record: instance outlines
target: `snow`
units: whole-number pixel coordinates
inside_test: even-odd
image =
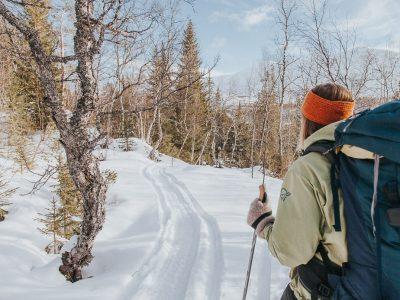
[[[95,257],[90,265],[84,269],[85,279],[75,283],[67,282],[57,270],[61,262],[60,255],[48,254],[43,250],[51,238],[43,236],[37,229],[40,225],[35,219],[38,213],[43,213],[53,195],[54,181],[50,180],[44,187],[33,195],[23,195],[29,192],[36,177],[30,173],[16,174],[10,179],[11,185],[19,188],[11,200],[10,212],[5,221],[0,223],[0,299],[29,299],[33,300],[76,299],[241,299],[252,238],[252,229],[246,225],[246,216],[249,203],[256,197],[262,176],[258,171],[253,180],[249,169],[219,169],[208,166],[193,166],[161,154],[161,162],[153,162],[146,157],[151,148],[139,140],[135,140],[135,150],[131,152],[120,152],[116,141],[107,152],[107,160],[101,163],[101,168],[114,170],[119,175],[116,183],[111,186],[108,193],[106,221],[103,229],[97,238],[93,251]],[[257,243],[248,295],[248,299],[279,299],[288,281],[288,269],[280,266],[278,262],[269,256],[266,242],[259,239]],[[266,184],[270,199],[275,211],[281,183],[279,179],[267,178]],[[70,249],[73,245],[73,240],[64,245],[63,250]],[[11,161],[1,158],[0,165],[10,165]]]

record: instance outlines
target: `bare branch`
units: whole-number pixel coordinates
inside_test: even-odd
[[[49,56],[49,58],[48,58],[50,62],[65,63],[72,62],[70,61],[75,61],[79,58],[75,55],[72,55],[68,56],[63,56],[65,57],[57,56]]]
[[[26,36],[28,36],[33,33],[32,32],[27,25],[23,20],[16,16],[6,7],[2,1],[0,1],[0,15],[8,22]]]
[[[33,183],[33,187],[32,188],[28,193],[22,194],[23,196],[31,194],[33,194],[41,189],[57,172],[57,168],[53,166],[48,166],[44,172],[45,173],[40,174],[31,172],[41,177],[36,181],[30,183]]]

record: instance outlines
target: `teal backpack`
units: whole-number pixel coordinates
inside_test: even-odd
[[[374,160],[368,159],[355,159],[340,153],[338,157],[339,166],[338,171],[339,184],[343,194],[349,256],[348,262],[344,267],[343,275],[336,286],[334,299],[400,299],[400,101],[393,101],[362,113],[341,124],[335,132],[336,148],[345,145],[356,146],[374,153]]]
[[[394,300],[400,299],[400,101],[392,101],[374,109],[365,111],[347,120],[339,125],[335,132],[335,142],[324,141],[311,145],[304,153],[318,152],[326,156],[331,162],[331,180],[334,203],[335,224],[334,229],[341,232],[338,192],[342,192],[346,227],[346,237],[349,255],[348,262],[342,266],[337,266],[330,261],[327,252],[321,244],[317,249],[323,259],[322,267],[312,260],[306,265],[299,268],[299,276],[305,280],[305,285],[310,287],[312,299],[348,299],[371,300],[385,299]],[[358,159],[336,151],[345,145],[355,146],[373,153],[373,159]]]

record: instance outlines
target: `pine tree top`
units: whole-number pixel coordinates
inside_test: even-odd
[[[193,71],[200,70],[201,63],[196,35],[192,21],[189,21],[184,31],[183,38],[182,46],[180,63],[180,67],[181,71],[189,70],[193,72]]]

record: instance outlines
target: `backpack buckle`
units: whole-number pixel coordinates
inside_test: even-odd
[[[400,208],[392,208],[387,210],[387,218],[391,226],[399,228],[400,226]]]
[[[319,283],[318,289],[318,293],[320,296],[325,297],[327,298],[331,296],[332,290],[330,287],[322,283],[320,285]]]

